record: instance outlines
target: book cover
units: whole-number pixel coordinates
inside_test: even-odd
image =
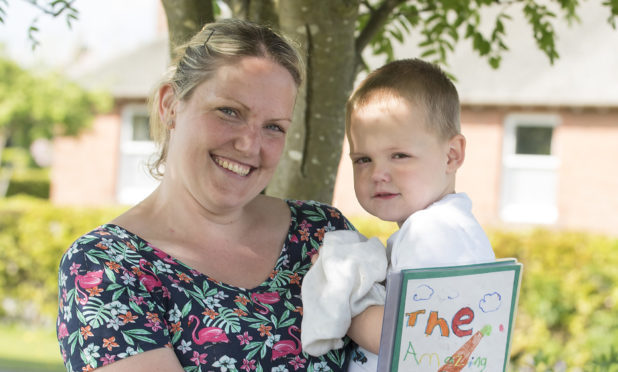
[[[456,372],[460,371],[489,372],[506,371],[509,355],[521,278],[522,265],[514,259],[506,259],[488,263],[472,265],[402,270],[398,273],[389,274],[387,281],[387,292],[378,365],[378,371],[417,371]]]

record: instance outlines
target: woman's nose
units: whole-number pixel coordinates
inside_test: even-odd
[[[261,139],[259,131],[249,125],[246,125],[239,131],[237,136],[234,141],[234,148],[238,151],[242,153],[247,155],[251,155],[259,152],[261,144]]]

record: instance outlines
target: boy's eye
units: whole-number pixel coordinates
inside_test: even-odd
[[[407,154],[401,153],[396,153],[391,156],[395,159],[399,159],[411,157]]]
[[[372,160],[368,157],[360,157],[353,160],[353,164],[361,164],[368,163]]]

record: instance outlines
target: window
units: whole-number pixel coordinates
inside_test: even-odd
[[[145,114],[141,113],[134,113],[130,119],[131,120],[132,132],[131,136],[133,141],[150,141],[149,116]]]
[[[555,115],[543,114],[514,114],[507,117],[505,123],[500,216],[504,221],[509,222],[551,224],[557,220],[558,214],[556,201],[557,185],[557,170],[560,162],[554,151],[555,130],[559,123],[559,117]]]
[[[516,149],[515,153],[519,155],[551,155],[551,143],[553,131],[553,127],[534,126],[530,125],[530,126],[521,125],[516,127]]]
[[[122,112],[122,121],[120,151],[118,170],[117,197],[117,201],[122,204],[134,204],[140,201],[153,191],[158,183],[149,173],[147,165],[150,158],[156,150],[154,143],[150,138],[149,121],[149,117],[146,105],[136,105],[127,105]]]

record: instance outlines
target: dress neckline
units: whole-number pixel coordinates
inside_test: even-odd
[[[246,288],[240,287],[220,281],[196,269],[173,256],[169,255],[167,252],[152,244],[147,240],[129,230],[122,226],[112,223],[105,223],[98,228],[106,228],[108,227],[122,229],[123,231],[141,241],[151,248],[165,255],[174,262],[192,272],[198,274],[208,280],[226,288],[235,289],[239,291],[251,292],[268,285],[272,279],[270,275],[262,282],[252,288]],[[287,251],[289,237],[293,235],[293,224],[296,218],[296,209],[292,206],[297,202],[292,200],[284,199],[284,201],[290,211],[290,218],[287,235],[279,253],[276,263],[272,270],[277,270],[281,265],[282,257]]]

